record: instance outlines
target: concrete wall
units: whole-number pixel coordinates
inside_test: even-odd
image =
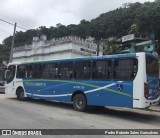
[[[90,56],[96,56],[97,46],[93,41],[89,40],[85,40],[78,37],[72,36],[65,37],[56,39],[53,38],[52,40],[48,41],[47,42],[47,38],[45,36],[38,38],[39,37],[34,37],[33,40],[32,45],[27,45],[20,47],[15,48],[13,54],[13,62],[29,61],[40,60],[46,60],[59,59],[72,58]],[[100,54],[98,55],[102,55],[102,44],[100,47]]]

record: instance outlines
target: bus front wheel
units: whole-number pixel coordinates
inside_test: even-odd
[[[23,89],[19,89],[17,92],[17,99],[22,101],[25,100],[25,94]]]
[[[82,94],[78,94],[74,96],[73,99],[73,106],[75,110],[80,111],[85,111],[87,108],[87,102],[86,97]]]

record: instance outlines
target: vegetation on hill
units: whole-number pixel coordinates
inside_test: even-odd
[[[160,0],[157,0],[153,2],[147,2],[143,4],[139,3],[140,2],[134,3],[126,3],[121,6],[121,7],[109,12],[101,14],[100,16],[90,21],[83,20],[77,25],[71,24],[67,26],[63,25],[59,23],[54,27],[47,28],[44,26],[42,26],[37,29],[35,29],[29,30],[25,32],[21,32],[21,31],[16,33],[15,42],[15,46],[21,46],[25,44],[31,44],[33,36],[39,36],[43,34],[47,35],[48,39],[55,38],[63,37],[64,36],[73,35],[78,36],[84,38],[91,36],[98,40],[103,38],[103,39],[114,36],[120,37],[129,33],[131,25],[136,24],[136,28],[133,33],[152,34],[156,34],[156,35],[160,41],[160,12],[159,14],[160,8]],[[2,45],[0,45],[0,60],[8,60],[9,58],[9,53],[12,39],[12,35],[4,40]]]

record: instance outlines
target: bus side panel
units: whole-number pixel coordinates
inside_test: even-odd
[[[105,82],[99,81],[95,81],[90,84],[94,85],[98,85],[99,83],[99,89],[101,90],[98,90],[94,92],[86,93],[88,102],[88,105],[108,106],[126,107],[128,107],[132,108],[133,106],[133,102],[132,98],[133,92],[133,83],[131,82],[123,82],[111,81]],[[104,89],[100,89],[102,88],[104,88]]]
[[[33,80],[25,80],[24,83],[25,90],[28,97],[36,98],[41,99],[53,100],[65,102],[71,102],[71,96],[73,92],[80,91],[84,92],[84,93],[87,97],[87,101],[88,105],[107,106],[130,107],[131,109],[133,106],[133,102],[132,98],[133,92],[133,84],[132,82],[128,82],[106,81],[77,81],[57,80],[49,80],[51,81],[43,80],[37,80],[39,81]]]
[[[125,82],[107,81],[109,82],[103,81],[77,81],[57,80],[48,81],[32,80],[25,80],[24,83],[25,90],[28,97],[36,98],[41,99],[53,100],[67,102],[71,102],[71,97],[72,93],[76,91],[80,91],[84,92],[87,97],[88,106],[89,105],[110,106],[129,107],[133,108],[132,98],[133,86],[132,82]]]
[[[60,81],[62,82],[60,82],[55,80],[51,81],[50,79],[50,81],[44,80],[24,80],[24,84],[25,90],[27,97],[31,97],[35,99],[41,99],[52,100],[66,102],[70,102],[71,100],[71,94],[70,94],[71,92],[72,84],[65,82]]]

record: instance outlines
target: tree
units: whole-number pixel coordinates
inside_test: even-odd
[[[118,49],[118,45],[117,45],[116,41],[112,40],[114,41],[108,41],[107,38],[104,42],[104,54],[107,55],[119,53]]]
[[[53,38],[57,38],[70,35],[74,35],[82,38],[86,38],[89,36],[94,37],[97,43],[98,44],[101,39],[110,38],[108,37],[116,36],[119,38],[129,33],[131,25],[136,24],[136,30],[133,31],[145,34],[155,34],[160,42],[160,13],[159,15],[160,7],[160,0],[156,0],[155,2],[147,2],[143,4],[139,3],[140,2],[132,3],[127,3],[125,4],[121,7],[109,12],[101,14],[100,16],[96,18],[91,20],[92,21],[81,20],[79,24],[77,25],[72,24],[67,26],[63,25],[59,23],[54,27],[47,28],[46,26],[42,26],[37,29],[27,30],[29,31],[23,32],[16,32],[15,41],[15,46],[22,46],[25,44],[31,44],[33,36],[39,36],[43,34],[47,35],[47,37],[49,40]],[[1,45],[0,50],[1,58],[3,54],[4,56],[3,56],[6,60],[8,55],[9,54],[4,54],[2,53],[6,53],[9,51],[11,44],[12,40],[12,36],[10,36],[4,40],[2,46]],[[117,50],[114,47],[111,43],[110,49],[115,49],[111,51]]]

